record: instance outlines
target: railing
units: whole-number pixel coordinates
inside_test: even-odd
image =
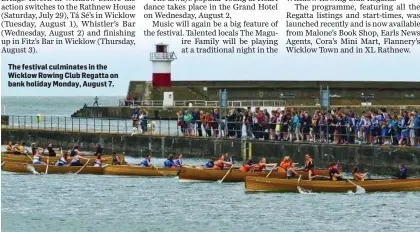
[[[189,107],[220,108],[220,101],[190,100],[179,100],[173,101],[173,104],[168,105],[164,105],[164,101],[160,100],[149,100],[137,101],[131,100],[119,99],[119,106],[131,106],[154,107]],[[282,100],[236,100],[234,101],[228,101],[228,107],[231,108],[263,107],[278,107],[301,108],[320,108],[320,104],[312,105],[288,105],[286,101]],[[420,105],[365,105],[361,104],[359,105],[351,105],[350,107],[365,107],[386,108],[397,108],[401,109],[410,108],[420,108]],[[335,105],[332,107],[349,107],[348,105]]]
[[[222,120],[215,122],[209,122],[202,124],[199,122],[177,122],[177,120],[141,120],[134,126],[132,120],[124,119],[107,119],[56,117],[16,116],[9,116],[9,125],[3,125],[2,128],[10,128],[26,130],[43,130],[56,131],[102,133],[133,134],[133,132],[137,134],[163,136],[182,136],[222,138],[241,139],[251,139],[314,143],[353,144],[403,145],[412,146],[420,146],[420,137],[415,133],[420,133],[419,129],[402,128],[383,130],[380,128],[371,128],[340,126],[323,126],[311,125],[299,127],[292,125],[287,125],[287,127],[279,127],[274,124],[269,124],[262,126],[255,124],[246,124],[239,122],[226,123]],[[136,125],[140,129],[133,129]]]
[[[177,100],[168,105],[163,103],[165,102],[161,100],[149,100],[137,101],[131,100],[119,99],[119,106],[127,106],[160,107],[201,107],[210,108],[214,107],[216,108],[220,107],[220,102],[218,101],[190,100]],[[282,100],[241,100],[237,101],[228,101],[228,108],[237,108],[258,107],[282,107],[286,106],[286,102]]]

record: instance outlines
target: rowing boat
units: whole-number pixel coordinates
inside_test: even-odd
[[[348,181],[313,180],[312,181],[304,180],[299,181],[291,179],[278,179],[254,177],[248,176],[250,177],[246,177],[245,186],[245,192],[299,192],[299,189],[314,192],[356,192],[357,188],[356,184],[365,189],[366,192],[380,192],[403,191],[420,191],[420,179],[382,179],[359,181],[352,181],[355,185]]]
[[[20,173],[35,173],[34,170],[37,173],[45,173],[47,166],[45,165],[34,165],[25,163],[9,162],[6,161],[0,168],[4,171]],[[62,166],[48,165],[48,174],[62,174],[75,173],[79,171],[82,167],[83,166]],[[86,166],[78,173],[81,174],[94,174],[99,175],[103,174],[103,168],[99,167]]]
[[[31,157],[33,160],[33,155],[23,155],[25,154],[18,155],[14,154],[2,153],[1,158],[2,161],[14,162],[21,163],[27,163],[31,164],[32,162]],[[53,165],[60,159],[61,155],[60,155],[53,157],[45,156],[49,158],[49,164]],[[104,164],[111,164],[112,162],[112,157],[111,153],[106,155],[102,155],[102,158],[111,158],[105,161],[104,160]],[[88,158],[90,159],[89,163],[92,164],[95,162],[95,157],[91,155],[85,155],[84,157]],[[123,155],[119,155],[119,156],[124,164],[125,162],[124,157]],[[42,163],[43,162],[47,162],[47,158],[41,158]],[[81,159],[81,163],[83,164],[88,160]],[[71,158],[71,156],[69,160],[70,162]]]
[[[222,179],[225,175],[228,170],[218,170],[201,168],[181,167],[179,174],[178,173],[179,178],[179,182],[185,182],[208,181],[217,181]],[[242,172],[239,170],[232,170],[227,176],[224,180],[224,182],[241,182],[245,181],[245,177],[249,176],[260,177],[266,177],[269,172]],[[286,178],[286,172],[273,171],[268,178]],[[317,175],[328,175],[329,170],[325,169],[316,170]],[[297,173],[301,174],[303,179],[308,179],[308,172],[300,170],[297,170]]]
[[[109,175],[114,175],[135,176],[176,176],[179,170],[180,169],[171,168],[167,168],[143,167],[127,165],[109,165],[104,168],[104,174]]]

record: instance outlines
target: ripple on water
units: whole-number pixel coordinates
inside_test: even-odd
[[[348,231],[353,230],[362,231],[396,231],[402,228],[408,231],[419,231],[420,193],[327,194],[276,194],[245,194],[243,183],[180,183],[174,178],[146,178],[81,175],[11,175],[2,173],[1,199],[2,207],[2,231],[100,231],[107,232],[122,231],[212,231],[279,231],[286,223],[290,231],[310,230],[315,231]]]

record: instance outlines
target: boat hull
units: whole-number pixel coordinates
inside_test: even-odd
[[[34,165],[25,163],[9,162],[5,161],[1,167],[1,169],[4,171],[19,173],[34,173],[33,170],[34,170],[38,173],[45,173],[47,165]],[[75,173],[79,171],[82,167],[83,166],[61,166],[49,165],[48,168],[48,174],[62,174]],[[103,173],[103,168],[98,167],[86,166],[77,174],[89,174],[102,175]]]
[[[253,177],[247,177],[245,183],[245,192],[299,192],[299,189],[306,191],[322,193],[320,192],[357,192],[357,187],[348,181],[311,180],[313,181],[305,180],[298,181],[291,179],[277,179]],[[378,180],[352,181],[354,183],[365,189],[366,192],[383,192],[406,191],[420,191],[420,179],[376,179]]]
[[[178,169],[170,168],[158,168],[144,167],[125,165],[109,165],[104,168],[104,174],[107,175],[113,175],[134,176],[176,176],[179,170]]]
[[[21,163],[25,163],[32,164],[32,160],[26,155],[19,155],[4,153],[2,153],[1,158],[2,162],[4,161]],[[59,156],[52,157],[48,157],[49,161],[49,164],[54,165],[60,159],[61,155],[57,155]],[[95,162],[95,157],[91,155],[86,155],[85,157],[90,159],[89,163],[92,164]],[[112,162],[112,158],[105,161],[104,160],[104,164],[111,164]],[[103,155],[102,158],[108,158],[112,157],[112,155]],[[41,162],[47,162],[47,158],[41,158]],[[124,157],[123,155],[119,155],[121,158],[123,162],[125,162]],[[88,160],[81,159],[81,163],[83,164]],[[34,157],[30,155],[28,155],[32,158]],[[70,158],[69,161],[71,160]]]
[[[178,175],[179,177],[179,182],[184,182],[207,181],[216,181],[220,180],[224,177],[228,170],[201,169],[198,168],[182,167]],[[240,170],[234,169],[228,174],[224,180],[224,182],[244,182],[247,176],[262,177],[266,177],[269,172],[241,172]],[[269,178],[286,178],[286,172],[280,172],[276,170],[270,174]],[[328,170],[324,169],[321,169],[316,171],[318,175],[328,175]],[[308,172],[304,171],[296,171],[302,175],[302,179],[308,179]]]

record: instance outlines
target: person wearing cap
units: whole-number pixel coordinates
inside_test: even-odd
[[[252,159],[248,159],[247,161],[243,163],[244,164],[240,167],[240,171],[242,172],[246,172],[253,171],[253,163]]]
[[[342,175],[339,171],[338,166],[338,164],[336,163],[331,163],[329,166],[329,176],[331,181],[343,180]]]

